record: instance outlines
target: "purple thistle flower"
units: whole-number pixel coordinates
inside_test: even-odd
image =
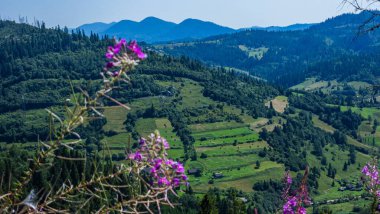
[[[154,160],[155,164],[155,166],[154,164],[155,169],[157,169],[157,170],[161,168],[162,162],[163,162],[162,159],[156,159]]]
[[[114,53],[112,52],[107,52],[105,56],[106,56],[107,59],[112,59],[114,57]]]
[[[180,179],[178,178],[173,178],[172,180],[172,184],[174,187],[178,187],[180,184]]]
[[[181,177],[183,181],[184,179],[184,181],[188,180],[188,178],[184,173]]]
[[[114,47],[113,50],[113,52],[115,55],[119,53],[121,49],[121,47]]]
[[[292,179],[289,173],[288,172],[286,179],[287,184],[290,184],[288,185],[292,184]]]
[[[174,163],[174,161],[170,159],[165,162],[166,164],[167,165],[172,166]]]
[[[376,197],[379,197],[380,195],[379,184],[380,186],[379,174],[377,166],[377,161],[375,158],[373,161],[369,162],[363,167],[362,171],[361,171],[363,175],[367,177],[365,180],[366,182],[367,188],[371,194],[372,194]]]
[[[113,72],[112,75],[113,77],[117,77],[119,74],[119,72],[117,71]]]
[[[117,48],[121,49],[122,46],[126,46],[126,39],[121,39],[120,41],[116,43],[115,48]]]
[[[139,142],[140,147],[141,146],[144,146],[146,143],[146,139],[145,138],[141,138]]]
[[[114,65],[114,63],[113,62],[109,62],[106,64],[106,68],[109,69],[113,67]]]
[[[170,147],[168,141],[165,139],[163,139],[162,142],[163,144],[165,149],[170,149]]]
[[[142,160],[142,156],[140,152],[138,151],[135,153],[133,153],[128,156],[128,159],[132,160],[141,161]]]
[[[170,184],[170,183],[167,179],[166,177],[162,177],[158,179],[158,185],[161,186],[165,185],[169,186]]]
[[[283,213],[286,214],[294,214],[294,208],[297,204],[297,201],[295,197],[293,197],[289,199],[283,206]]]
[[[176,173],[180,173],[178,174],[184,173],[185,170],[184,169],[183,165],[179,163],[177,165]]]
[[[128,158],[136,163],[133,165],[139,169],[145,167],[149,169],[150,175],[152,179],[150,184],[153,186],[165,188],[166,187],[178,187],[183,184],[185,185],[188,178],[185,174],[185,170],[184,165],[180,163],[167,158],[167,153],[163,152],[157,152],[157,146],[161,151],[163,146],[169,147],[169,143],[156,132],[155,134],[151,134],[148,139],[141,138],[139,142],[139,147],[134,153],[130,154]]]
[[[298,211],[299,214],[306,214],[307,212],[306,208],[302,207],[300,207]]]
[[[135,159],[135,154],[133,153],[128,155],[128,159],[133,160]]]
[[[128,47],[128,49],[135,53],[136,55],[139,59],[143,59],[147,58],[147,55],[146,54],[142,52],[141,47],[138,46],[136,41],[132,41]]]

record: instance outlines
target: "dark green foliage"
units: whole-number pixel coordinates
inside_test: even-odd
[[[71,93],[69,79],[74,86],[74,91],[79,93],[79,87],[93,95],[100,83],[101,76],[99,74],[104,66],[104,53],[107,47],[112,41],[106,37],[101,39],[97,35],[85,36],[81,31],[68,34],[66,30],[39,28],[7,21],[0,21],[0,42],[2,46],[0,53],[0,112],[12,112],[9,117],[0,118],[0,141],[15,142],[36,141],[39,133],[42,139],[47,135],[47,129],[44,122],[32,123],[26,123],[22,113],[15,113],[14,110],[27,110],[43,108],[58,105],[63,105]],[[148,59],[141,64],[131,75],[131,80],[129,84],[121,83],[120,88],[113,91],[112,96],[124,104],[136,98],[155,96],[167,96],[164,92],[175,94],[175,89],[158,85],[154,80],[166,80],[175,81],[179,77],[192,79],[204,87],[204,95],[215,100],[248,108],[252,116],[265,116],[273,111],[264,107],[264,100],[268,97],[272,97],[280,94],[277,90],[264,82],[240,73],[230,72],[223,69],[211,69],[200,63],[185,57],[177,58],[150,52]],[[193,140],[187,130],[180,127],[175,127],[184,143],[190,145]],[[218,116],[224,119],[240,121],[241,119],[235,115],[219,111]],[[184,109],[181,115],[175,116],[171,114],[170,118],[182,117],[188,113],[193,113],[198,110]],[[139,135],[130,127],[126,127],[132,134],[133,139]],[[207,118],[207,121],[191,121],[195,122],[216,122],[220,119]],[[155,112],[146,112],[145,117],[154,117]],[[192,151],[188,158],[196,159],[196,153]],[[104,100],[109,105],[114,105],[114,103]],[[203,110],[206,115],[207,106]],[[125,125],[132,127],[133,123]]]
[[[302,111],[298,117],[287,117],[287,123],[284,124],[282,129],[277,126],[272,133],[265,133],[265,129],[260,135],[276,152],[271,154],[271,159],[285,164],[289,169],[293,171],[297,171],[305,168],[307,163],[305,154],[303,153],[302,148],[308,144],[312,144],[317,151],[314,155],[320,154],[321,148],[330,143],[334,143],[332,136],[318,128],[314,127],[311,120],[311,114]],[[263,137],[268,136],[265,138]]]
[[[293,86],[303,81],[308,77],[317,77],[324,80],[338,79],[347,81],[358,80],[370,82],[375,82],[380,70],[378,48],[376,44],[380,34],[376,31],[356,37],[357,28],[370,17],[370,13],[364,12],[360,14],[345,14],[313,26],[305,30],[295,31],[273,32],[258,30],[248,30],[233,34],[217,36],[194,42],[189,45],[184,44],[176,46],[172,45],[164,46],[164,51],[174,55],[184,55],[210,63],[245,70],[284,87]],[[260,51],[263,47],[269,49],[260,57],[250,57],[250,52]]]
[[[203,198],[200,204],[200,213],[203,214],[218,214],[218,211],[216,198],[215,194],[211,191],[209,191]]]
[[[306,110],[318,115],[321,120],[331,125],[342,132],[349,134],[356,137],[356,131],[361,123],[362,119],[361,116],[355,113],[350,110],[343,112],[341,111],[339,105],[338,107],[328,106],[324,100],[324,98],[318,94],[314,93],[315,94],[303,92],[304,96],[300,96],[291,94],[289,98],[289,101],[292,106]],[[346,140],[337,138],[339,140],[338,144],[344,144]]]

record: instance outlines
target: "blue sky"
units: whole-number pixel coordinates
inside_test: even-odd
[[[72,27],[76,27],[82,24],[100,21],[103,22],[110,22],[126,19],[138,21],[149,16],[154,16],[165,20],[172,21],[177,23],[187,18],[195,18],[214,22],[226,26],[237,28],[256,26],[269,26],[274,25],[283,26],[298,23],[310,23],[321,22],[327,18],[335,16],[345,12],[353,10],[347,6],[342,8],[341,4],[341,0],[137,0],[133,1],[129,0],[0,0],[0,17],[18,20],[18,16],[27,16],[30,21],[34,19],[43,20],[49,26],[54,26],[58,25]]]

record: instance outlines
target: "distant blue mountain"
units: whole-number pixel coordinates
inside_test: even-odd
[[[80,26],[79,28],[82,30],[88,35],[92,32],[94,33],[98,33],[102,32],[106,30],[115,24],[115,22],[111,23],[110,23],[94,22],[96,23],[85,24]]]
[[[292,31],[308,29],[310,27],[314,24],[296,24],[284,27],[273,26],[269,27],[255,27],[236,30],[231,28],[218,25],[212,22],[205,21],[194,19],[187,19],[178,24],[171,22],[165,21],[155,17],[148,17],[139,22],[128,20],[123,20],[118,22],[106,23],[98,22],[79,26],[78,29],[83,29],[88,36],[91,32],[103,35],[107,35],[117,37],[121,37],[129,39],[134,39],[151,43],[174,41],[184,41],[200,39],[212,36],[232,33],[244,30],[253,29],[271,31]]]
[[[80,26],[78,28],[84,30],[86,34],[95,33],[102,35],[106,35],[131,39],[134,39],[151,43],[158,42],[177,41],[199,39],[211,36],[235,32],[235,30],[231,28],[221,26],[214,23],[193,19],[189,19],[185,20],[179,24],[169,22],[153,17],[149,17],[139,22],[125,20],[115,23],[108,24],[99,22]]]
[[[211,22],[208,22],[195,19],[187,19],[177,25],[172,29],[164,34],[163,34],[167,41],[168,40],[172,40],[193,39],[199,39],[207,37],[216,35],[232,33],[237,31],[231,28],[221,26]]]
[[[294,25],[284,26],[273,26],[265,27],[253,26],[255,27],[240,29],[243,30],[263,30],[271,32],[291,31],[296,31],[309,29],[311,27],[315,25],[316,24],[292,24]]]

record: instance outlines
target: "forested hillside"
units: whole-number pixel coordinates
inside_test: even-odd
[[[155,48],[174,55],[185,55],[208,63],[225,67],[232,67],[247,71],[253,74],[285,87],[289,87],[302,82],[307,78],[315,77],[319,80],[356,81],[364,81],[372,84],[376,82],[379,75],[379,49],[378,45],[379,37],[379,31],[374,31],[367,34],[358,35],[358,28],[370,17],[370,13],[364,12],[359,14],[346,14],[329,19],[319,24],[314,25],[307,29],[298,31],[273,32],[262,30],[249,30],[229,35],[224,35],[212,37],[199,41],[183,43],[171,43],[164,45],[156,45]]]
[[[172,57],[153,50],[148,51],[149,46],[143,45],[149,57],[130,73],[131,83],[121,83],[112,93],[112,97],[131,107],[130,112],[108,100],[102,100],[102,113],[107,119],[91,120],[77,130],[83,141],[72,150],[64,148],[57,151],[56,155],[79,159],[75,162],[55,157],[54,167],[38,172],[32,180],[32,188],[47,190],[50,184],[67,180],[75,184],[97,173],[105,173],[117,169],[118,164],[126,162],[125,153],[138,148],[138,138],[157,130],[169,141],[171,148],[168,152],[170,157],[184,163],[191,184],[177,201],[184,205],[174,209],[164,208],[167,213],[197,213],[211,208],[222,214],[226,210],[253,213],[257,209],[259,213],[276,213],[281,205],[282,176],[287,169],[295,178],[295,184],[299,184],[306,167],[310,167],[308,185],[313,203],[308,209],[317,212],[329,201],[339,204],[349,201],[354,205],[347,210],[356,208],[365,212],[369,203],[360,196],[365,193],[360,177],[360,168],[370,159],[370,155],[376,153],[379,145],[369,142],[371,136],[367,135],[368,126],[376,130],[378,113],[370,112],[363,116],[361,109],[352,110],[342,109],[332,102],[335,96],[323,94],[310,94],[300,91],[285,91],[244,73],[224,68],[211,68],[187,57]],[[75,94],[85,91],[91,94],[98,90],[98,84],[102,79],[100,74],[105,64],[104,53],[111,40],[94,34],[87,38],[82,31],[69,34],[67,29],[46,29],[43,24],[37,27],[0,20],[0,86],[1,90],[0,127],[0,172],[6,172],[1,175],[0,193],[6,193],[8,189],[17,185],[16,180],[21,177],[27,161],[41,146],[36,142],[49,136],[48,120],[45,107],[63,115],[62,105],[69,105]],[[263,42],[274,32],[252,31]],[[87,203],[84,211],[100,208],[102,201]],[[239,61],[240,51],[231,57]],[[276,32],[284,36],[293,32]],[[294,55],[288,59],[294,60],[298,58]],[[198,52],[200,58],[206,52]],[[343,99],[339,105],[349,102]],[[246,35],[251,32],[245,32],[237,35]],[[224,52],[229,49],[220,47]],[[251,39],[246,42],[258,42]],[[273,60],[280,56],[273,55]],[[213,49],[216,55],[218,49]]]

